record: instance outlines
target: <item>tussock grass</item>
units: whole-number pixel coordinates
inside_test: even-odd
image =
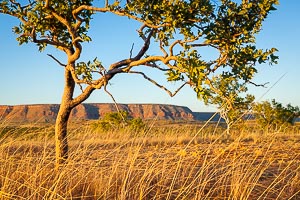
[[[53,128],[49,127],[42,129],[22,129],[23,134],[18,129],[12,130],[0,138],[0,199],[160,199],[300,199],[300,136],[299,132],[269,133],[251,132],[247,130],[238,132],[229,137],[213,127],[198,132],[199,128],[184,126],[154,127],[143,132],[120,131],[103,133],[91,130],[88,126],[80,127],[74,127],[69,136],[70,147],[69,162],[58,171],[54,170],[55,156],[54,149]],[[13,132],[18,132],[16,136]]]

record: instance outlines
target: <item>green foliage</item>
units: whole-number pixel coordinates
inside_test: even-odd
[[[300,112],[299,107],[295,107],[290,104],[286,105],[288,106],[283,106],[281,103],[277,102],[273,99],[271,102],[267,101],[264,101],[260,103],[257,103],[253,106],[253,110],[255,118],[258,123],[262,128],[273,129],[279,128],[288,125],[292,125],[294,122],[295,118],[299,117],[300,116]]]
[[[134,131],[141,131],[144,127],[145,129],[145,125],[142,119],[140,118],[134,118],[130,117],[128,112],[124,111],[119,111],[121,112],[114,112],[105,114],[103,118],[98,121],[97,123],[93,124],[93,126],[95,129],[99,129],[102,131],[120,130],[121,129],[127,128]]]
[[[201,0],[185,1],[181,0],[177,1],[173,0],[148,1],[140,0],[136,0],[132,1],[128,1],[125,7],[125,12],[129,13],[133,15],[138,16],[143,19],[145,19],[146,23],[150,25],[159,27],[155,34],[155,38],[160,41],[162,41],[162,45],[168,46],[171,39],[175,37],[176,32],[180,33],[185,39],[194,38],[195,36],[193,28],[193,23],[201,20],[201,23],[206,23],[210,21],[209,17],[211,16],[214,10],[214,6],[212,4],[209,0]]]
[[[96,58],[91,62],[91,61],[86,62],[88,63],[82,62],[78,62],[76,65],[75,70],[77,75],[80,76],[81,79],[86,81],[91,82],[93,79],[92,73],[95,72],[101,73],[105,71],[105,70],[100,61]]]

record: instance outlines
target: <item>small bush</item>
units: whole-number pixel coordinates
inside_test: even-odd
[[[92,128],[95,129],[99,129],[102,131],[106,131],[104,132],[115,130],[119,130],[123,129],[128,128],[131,130],[136,131],[143,130],[141,129],[145,128],[145,124],[141,118],[132,118],[127,111],[121,111],[119,112],[114,112],[105,114],[104,117],[97,122],[92,125]]]

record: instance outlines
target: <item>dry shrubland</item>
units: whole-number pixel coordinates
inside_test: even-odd
[[[53,126],[41,127],[31,126],[12,128],[2,125],[0,131],[5,132],[0,138],[0,199],[202,199],[300,199],[300,136],[299,129],[289,130],[285,132],[263,133],[258,131],[244,130],[237,131],[229,137],[223,133],[222,129],[210,126],[203,129],[198,126],[179,124],[171,126],[149,126],[146,130],[137,132],[128,130],[105,132],[101,132],[91,129],[86,125],[73,127],[69,134],[70,150],[68,163],[59,170],[54,170],[55,159],[53,131]]]

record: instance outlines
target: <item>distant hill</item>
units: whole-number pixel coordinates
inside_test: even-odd
[[[207,120],[214,121],[219,121],[220,119],[220,115],[219,113],[211,112],[193,112],[194,118],[195,120],[200,121],[209,121]],[[221,121],[224,121],[222,118]],[[211,118],[213,119],[210,119]]]
[[[206,113],[192,112],[188,107],[172,105],[160,104],[118,104],[118,108],[128,112],[130,116],[135,117],[139,117],[143,119],[153,119],[176,120],[184,120],[193,121],[198,120],[205,121],[209,119],[214,113]],[[59,104],[37,104],[35,105],[18,105],[12,106],[4,105],[0,105],[0,121],[19,122],[54,122],[56,118],[59,108]],[[71,114],[71,120],[83,120],[98,119],[104,116],[105,113],[114,112],[118,111],[115,104],[105,103],[88,103],[84,104],[81,104],[74,108]],[[215,119],[219,120],[218,115]]]

